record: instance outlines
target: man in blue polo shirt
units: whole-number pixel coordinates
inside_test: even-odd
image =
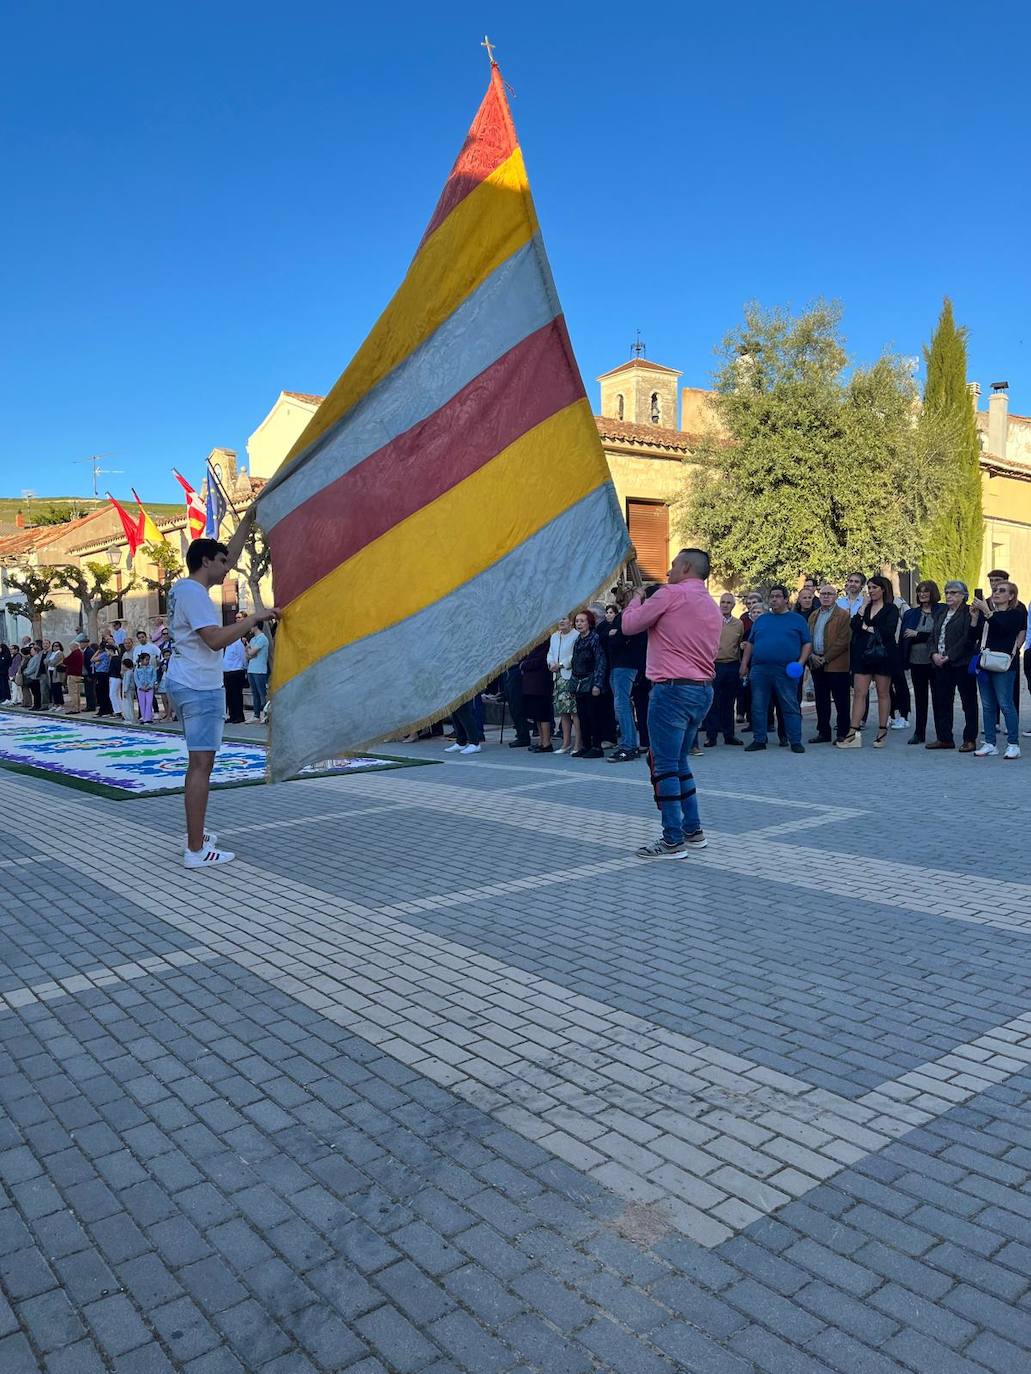
[[[792,752],[806,752],[801,741],[801,714],[795,677],[788,677],[787,668],[790,663],[798,663],[803,668],[813,648],[808,623],[802,616],[789,609],[788,590],[778,584],[769,590],[769,612],[755,619],[743,648],[740,674],[750,682],[752,695],[753,741],[746,747],[746,752],[766,750],[768,709],[771,693],[776,695]]]

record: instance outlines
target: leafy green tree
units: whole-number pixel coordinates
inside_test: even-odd
[[[87,514],[90,508],[80,502],[51,502],[45,507],[31,512],[31,526],[50,526],[62,524]]]
[[[56,608],[51,598],[53,590],[58,583],[58,570],[48,566],[31,567],[27,565],[17,565],[6,571],[5,580],[8,588],[22,595],[25,612],[17,612],[31,621],[33,637],[38,638],[42,637],[42,616]]]
[[[140,580],[152,591],[168,588],[172,582],[183,574],[183,563],[170,542],[163,540],[159,542],[150,542],[142,545],[143,553],[156,570],[157,577],[142,575]]]
[[[800,315],[748,305],[743,323],[724,340],[713,402],[715,423],[687,463],[686,491],[675,507],[675,525],[683,539],[700,541],[710,549],[715,569],[730,585],[760,585],[782,580],[790,584],[808,570],[841,580],[853,567],[871,573],[886,565],[912,567],[919,552],[918,525],[926,515],[926,490],[933,490],[914,472],[939,472],[941,439],[934,425],[919,433],[913,419],[918,400],[910,369],[902,360],[886,354],[870,367],[851,370],[840,331],[840,308],[820,301]]]
[[[99,639],[99,611],[114,604],[132,588],[134,581],[119,587],[115,569],[106,564],[90,561],[78,566],[69,565],[56,569],[55,584],[73,593],[80,603],[91,642]]]
[[[977,578],[982,558],[983,518],[980,451],[975,412],[967,381],[966,329],[956,325],[951,301],[946,297],[930,346],[924,350],[926,377],[921,428],[936,426],[946,435],[949,450],[946,474],[939,495],[922,527],[921,573],[943,585],[948,579],[961,578],[972,588]]]

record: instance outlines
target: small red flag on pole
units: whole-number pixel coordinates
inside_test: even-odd
[[[185,494],[190,539],[194,540],[203,536],[206,525],[206,514],[204,502],[198,493],[178,471],[173,468],[173,474],[183,489]]]
[[[134,519],[108,491],[107,495],[119,517],[130,551],[130,556],[134,556],[141,543],[141,534],[138,520]]]

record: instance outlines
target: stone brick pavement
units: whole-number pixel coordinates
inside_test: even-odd
[[[0,775],[7,838],[0,936],[0,1372],[290,1372],[722,1374],[1016,1374],[1031,1367],[1031,854],[1021,842],[1029,764],[923,754],[899,743],[880,753],[710,751],[698,766],[709,848],[679,863],[638,864],[631,850],[657,827],[642,769],[530,756],[494,746],[440,768],[219,793],[211,817],[242,861],[215,873],[181,870],[179,798],[114,803],[11,774]]]

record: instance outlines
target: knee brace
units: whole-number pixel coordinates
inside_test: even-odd
[[[663,801],[679,800],[683,802],[694,796],[696,792],[693,776],[690,772],[684,776],[676,771],[661,773],[655,773],[654,757],[652,752],[649,748],[648,758],[650,774],[656,806],[660,809]],[[661,796],[659,790],[659,783],[671,778],[676,778],[680,784],[680,791],[675,794]]]

